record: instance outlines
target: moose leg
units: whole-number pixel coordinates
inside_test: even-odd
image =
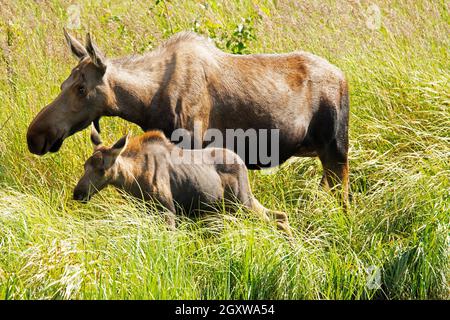
[[[277,228],[285,233],[290,237],[292,236],[291,228],[290,228],[288,219],[286,213],[279,211],[272,210],[268,209],[261,204],[253,195],[249,189],[247,194],[243,196],[241,192],[240,200],[246,207],[256,213],[263,220],[269,224],[271,220],[275,220],[277,224]]]
[[[341,197],[343,206],[346,210],[348,203],[348,197],[349,179],[348,174],[349,170],[348,159],[348,151],[338,147],[334,140],[322,152],[318,153],[323,167],[323,174],[321,184],[325,189],[330,189],[334,192],[336,192],[336,186],[341,185],[342,187],[342,195]]]
[[[234,181],[227,181],[227,185],[232,186],[232,192],[243,205],[255,213],[263,220],[267,223],[271,223],[271,220],[276,220],[277,228],[282,231],[290,237],[293,235],[290,229],[288,219],[286,214],[282,212],[270,210],[266,208],[256,199],[252,193],[249,182],[248,177],[248,172],[245,166],[242,163],[237,171],[237,176],[235,176]]]
[[[321,144],[325,147],[319,148],[318,154],[323,166],[324,171],[322,179],[322,185],[326,188],[330,188],[335,192],[337,191],[335,186],[339,184],[342,186],[341,197],[343,207],[346,211],[348,206],[349,186],[349,170],[348,159],[349,139],[348,135],[349,113],[349,99],[347,82],[341,82],[341,95],[339,103],[339,108],[330,108],[327,101],[323,101],[321,105],[326,110],[331,111],[328,117],[334,121],[330,121],[336,129],[331,140],[327,143]],[[335,110],[339,110],[337,113]]]
[[[175,219],[176,215],[176,211],[174,203],[171,197],[163,195],[164,194],[156,194],[158,195],[154,195],[155,201],[157,205],[159,211],[163,213],[163,215],[164,219],[168,226],[169,230],[175,230],[176,228],[176,221]]]
[[[348,136],[349,110],[348,87],[344,80],[341,84],[339,102],[336,98],[331,99],[326,96],[320,98],[318,109],[311,120],[306,141],[310,142],[320,159],[324,170],[321,184],[326,189],[330,189],[336,193],[336,185],[341,184],[343,189],[342,192],[342,204],[346,209],[348,200],[348,189],[349,185],[348,178],[348,150],[349,142]]]
[[[164,215],[165,222],[166,222],[169,229],[170,230],[175,230],[176,228],[175,214],[171,212],[166,212]]]
[[[276,221],[277,228],[285,233],[290,237],[292,237],[292,233],[291,231],[286,213],[279,211],[271,210],[264,207],[256,198],[252,197],[251,204],[249,208],[260,215],[266,222],[270,222],[270,218]]]

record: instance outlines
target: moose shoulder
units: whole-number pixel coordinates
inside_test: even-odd
[[[277,130],[276,142],[279,163],[268,163],[269,166],[283,162],[292,156],[319,156],[324,168],[322,183],[329,188],[337,182],[343,182],[345,195],[347,191],[348,169],[348,118],[349,114],[348,87],[343,73],[324,59],[309,53],[301,52],[278,54],[233,55],[222,52],[206,39],[190,32],[176,34],[154,51],[140,56],[134,56],[117,59],[106,59],[88,36],[85,47],[65,32],[65,36],[72,52],[79,62],[61,86],[61,93],[36,116],[28,128],[27,139],[29,150],[37,155],[58,151],[65,138],[87,127],[92,121],[97,122],[101,116],[117,116],[137,124],[144,130],[159,129],[169,138],[176,129],[182,128],[191,134],[194,141],[200,141],[200,146],[209,144],[204,138],[207,129],[215,129],[225,135],[227,129],[255,130],[258,147],[262,129]],[[267,164],[258,162],[250,162],[245,154],[244,159],[249,168],[257,168]],[[252,143],[247,141],[245,148],[247,152]]]

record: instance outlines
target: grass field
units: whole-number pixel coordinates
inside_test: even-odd
[[[144,1],[140,4],[130,1],[46,1],[5,0],[0,7],[0,299],[390,299],[449,299],[450,137],[450,8],[448,1],[374,1],[376,8],[368,1]],[[321,167],[317,159],[294,159],[272,174],[251,172],[251,183],[257,198],[267,207],[286,211],[295,231],[295,243],[292,248],[275,229],[246,215],[240,215],[237,221],[226,219],[218,230],[206,228],[200,223],[184,220],[176,232],[167,231],[157,214],[147,215],[140,210],[141,204],[124,199],[113,189],[105,190],[84,206],[71,200],[72,190],[82,172],[82,165],[92,150],[87,130],[70,137],[58,153],[39,157],[28,153],[25,136],[27,127],[34,116],[59,93],[59,86],[76,63],[65,44],[62,28],[76,26],[78,8],[80,12],[80,28],[70,32],[81,39],[90,30],[98,45],[110,58],[153,49],[164,39],[181,30],[192,30],[209,36],[225,51],[239,53],[274,53],[303,50],[325,57],[346,73],[351,87],[350,154],[352,204],[348,213],[343,212],[334,197],[320,189]],[[127,131],[140,134],[138,127],[117,118],[102,118],[103,139],[110,144]]]

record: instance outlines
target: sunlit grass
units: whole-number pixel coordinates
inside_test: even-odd
[[[82,164],[92,151],[87,131],[68,138],[59,153],[38,157],[28,153],[25,138],[26,128],[37,112],[57,95],[59,86],[75,63],[65,45],[61,28],[67,24],[66,8],[73,2],[57,1],[7,1],[0,7],[0,138],[0,298],[5,299],[181,299],[375,299],[410,299],[449,298],[448,242],[450,209],[450,104],[449,9],[445,1],[378,1],[382,15],[381,29],[369,30],[366,25],[368,2],[208,1],[166,1],[167,6],[131,1],[80,1],[82,28],[71,32],[81,39],[89,29],[99,46],[110,57],[151,50],[174,32],[190,29],[211,37],[223,49],[254,53],[305,50],[325,57],[347,73],[351,90],[350,155],[352,202],[347,214],[337,204],[335,198],[319,188],[321,169],[318,159],[296,159],[285,164],[276,173],[251,172],[251,183],[256,196],[267,207],[286,211],[294,229],[294,244],[290,245],[277,230],[244,213],[236,219],[219,218],[217,229],[206,223],[182,220],[177,231],[168,231],[157,213],[145,214],[140,203],[122,198],[111,188],[102,192],[85,206],[71,200],[72,189],[82,172]],[[103,118],[101,135],[108,144],[126,132],[141,133],[137,127],[122,120]],[[369,270],[379,270],[381,285],[370,281]],[[250,34],[233,34],[242,22]]]

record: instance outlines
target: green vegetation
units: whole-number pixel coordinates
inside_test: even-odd
[[[59,86],[76,64],[65,44],[62,28],[68,24],[68,1],[11,1],[0,5],[0,216],[0,299],[175,299],[179,298],[254,299],[402,299],[449,298],[450,136],[450,24],[448,1],[376,1],[381,11],[381,27],[376,26],[376,12],[368,11],[369,1],[160,1],[137,4],[133,1],[79,1],[81,28],[70,32],[81,39],[89,29],[100,48],[110,57],[151,50],[172,34],[181,30],[193,30],[209,36],[225,51],[237,53],[277,53],[298,50],[310,51],[329,59],[347,74],[351,89],[351,147],[350,154],[352,202],[349,212],[343,212],[334,198],[319,187],[321,168],[317,159],[294,159],[274,173],[251,172],[251,181],[256,196],[267,207],[286,211],[295,230],[295,244],[291,247],[276,229],[245,215],[225,220],[219,229],[209,229],[201,223],[183,220],[178,231],[167,231],[157,214],[147,215],[140,210],[141,204],[124,199],[112,189],[105,190],[85,206],[71,200],[72,189],[82,172],[82,163],[92,153],[87,130],[68,138],[58,153],[39,157],[28,153],[25,139],[26,129],[33,117],[59,93]],[[110,144],[127,131],[139,134],[138,128],[117,118],[102,118],[103,139]]]

